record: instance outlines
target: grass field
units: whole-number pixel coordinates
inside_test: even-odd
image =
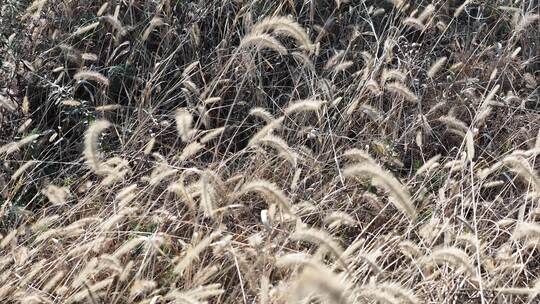
[[[540,2],[536,0],[208,0],[0,0],[0,303],[261,303],[540,303]]]

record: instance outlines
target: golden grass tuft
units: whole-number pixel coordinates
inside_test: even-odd
[[[392,199],[391,201],[397,209],[409,217],[410,220],[414,221],[417,216],[417,212],[407,191],[396,178],[376,165],[371,163],[366,163],[362,164],[357,164],[346,167],[343,173],[345,177],[359,177],[368,176],[373,178],[375,183],[389,192]]]
[[[405,86],[402,84],[398,82],[393,82],[385,85],[385,89],[392,93],[402,97],[406,100],[413,103],[417,103],[419,99],[418,98],[418,97]]]
[[[314,51],[315,48],[306,32],[303,27],[292,19],[293,18],[286,17],[267,17],[254,25],[251,30],[251,33],[258,35],[263,34],[266,32],[271,31],[276,34],[286,36],[295,39],[297,43],[305,49],[311,52]]]
[[[99,174],[102,167],[102,163],[99,157],[98,145],[99,137],[101,133],[110,127],[111,123],[105,120],[99,120],[92,123],[89,127],[85,133],[85,138],[83,155],[86,161],[86,163],[95,173]]]
[[[101,84],[105,86],[109,86],[109,79],[100,73],[95,71],[84,70],[78,72],[74,75],[74,79],[78,81],[83,81],[81,80],[88,81],[94,81]]]
[[[265,48],[271,49],[275,51],[281,55],[287,54],[287,50],[278,40],[271,36],[267,34],[261,33],[253,33],[244,37],[240,43],[239,49],[244,49],[248,47],[253,46],[260,50],[260,49]]]

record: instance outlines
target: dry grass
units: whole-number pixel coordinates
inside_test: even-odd
[[[538,156],[540,152],[540,109],[539,6],[537,1],[334,1],[186,1],[0,0],[0,303],[262,303],[537,303],[540,299],[540,183]]]

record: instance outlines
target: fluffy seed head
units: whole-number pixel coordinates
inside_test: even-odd
[[[85,133],[85,147],[83,153],[86,163],[95,173],[99,174],[102,165],[101,161],[99,157],[98,144],[99,137],[102,132],[111,126],[109,122],[105,120],[97,120],[92,123],[89,127]]]
[[[367,163],[363,164],[359,164],[348,167],[343,172],[345,177],[354,177],[371,176],[377,184],[386,189],[390,194],[393,199],[392,200],[397,209],[406,214],[413,222],[417,215],[417,213],[415,208],[407,191],[396,178],[376,165],[371,163]]]

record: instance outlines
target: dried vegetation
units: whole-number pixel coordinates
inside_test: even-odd
[[[0,10],[0,303],[440,303],[537,303],[540,299],[540,182],[538,158],[540,151],[540,43],[539,2],[530,0],[470,1],[435,0],[349,1],[340,0],[294,1],[72,0],[2,0]]]

